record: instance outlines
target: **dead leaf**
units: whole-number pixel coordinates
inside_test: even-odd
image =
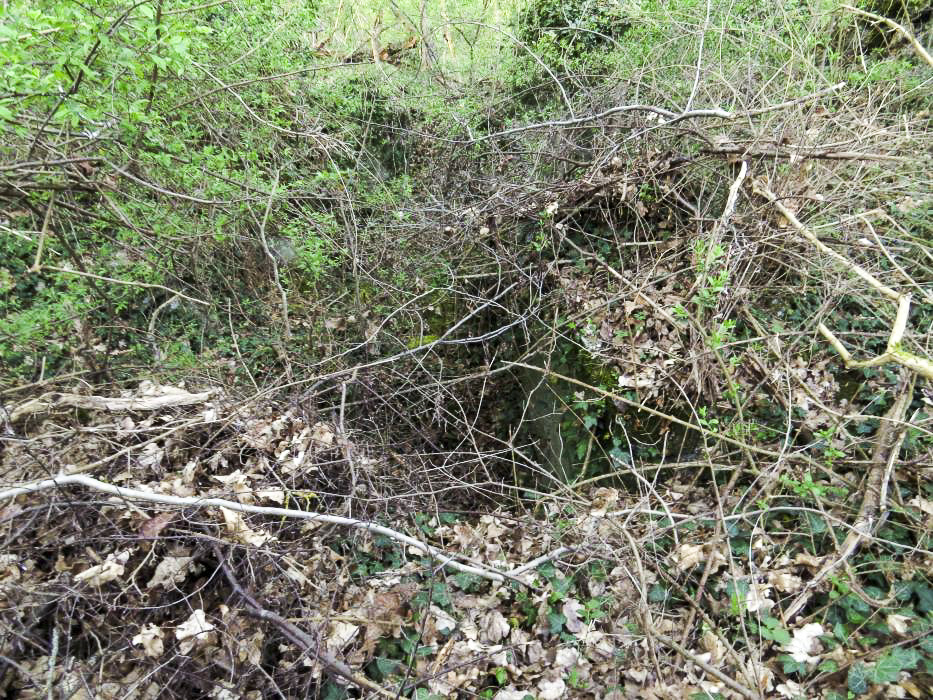
[[[433,604],[430,608],[430,612],[434,615],[435,621],[435,627],[438,632],[450,632],[457,628],[457,621],[445,611]]]
[[[672,561],[680,571],[686,571],[695,567],[704,559],[703,546],[684,543],[671,555]]]
[[[557,700],[566,696],[566,684],[561,678],[554,680],[548,680],[542,679],[537,686],[539,692],[536,696],[537,700]]]
[[[619,496],[618,490],[610,488],[598,488],[594,492],[590,508],[590,515],[594,517],[602,517],[618,502]]]
[[[497,610],[491,610],[483,616],[478,625],[482,632],[480,640],[485,643],[496,643],[508,635],[510,630],[510,626],[504,616]]]
[[[902,636],[906,636],[908,632],[908,622],[912,619],[906,616],[897,614],[889,614],[886,618],[886,622],[890,629],[895,633]]]
[[[184,581],[191,567],[191,563],[195,558],[188,556],[166,556],[156,567],[153,576],[146,585],[147,590],[161,585],[164,589],[169,589],[173,588]]]
[[[253,491],[248,480],[254,476],[252,473],[244,473],[239,469],[227,475],[215,475],[213,478],[217,481],[232,489],[238,501],[246,503],[253,501]]]
[[[773,572],[768,575],[769,582],[779,591],[785,593],[792,593],[801,590],[803,586],[803,581],[801,577],[785,572]]]
[[[530,694],[526,691],[522,690],[515,690],[513,685],[499,690],[494,697],[493,700],[524,700]]]
[[[164,651],[164,646],[163,642],[164,634],[161,628],[153,624],[147,624],[141,629],[139,633],[132,638],[131,643],[135,646],[142,646],[147,657],[155,658],[161,656]]]
[[[216,628],[206,620],[204,609],[196,609],[184,623],[175,629],[175,638],[180,642],[179,649],[180,653],[185,654],[189,653],[195,647],[204,645],[211,639],[211,632]]]
[[[159,467],[164,457],[164,450],[158,444],[153,442],[145,445],[137,459],[140,466],[146,469],[155,469]]]
[[[165,512],[157,515],[145,521],[140,527],[140,536],[147,539],[158,537],[159,533],[175,518],[175,512]]]
[[[583,630],[583,624],[579,613],[585,608],[580,602],[574,599],[569,599],[562,605],[562,613],[566,619],[565,626],[570,633],[576,634]]]
[[[264,489],[255,491],[258,499],[271,501],[280,505],[284,505],[285,501],[285,491],[278,489]]]
[[[775,605],[775,601],[769,598],[771,586],[767,584],[750,584],[749,589],[745,597],[745,607],[748,612],[755,613],[760,611],[767,612]]]
[[[126,550],[121,552],[111,553],[103,563],[91,567],[80,573],[75,576],[75,581],[80,582],[87,582],[89,585],[98,586],[117,579],[123,575],[125,570],[124,566],[130,555],[130,551]]]
[[[710,655],[710,661],[713,665],[717,665],[724,657],[726,652],[726,647],[717,635],[710,630],[706,630],[701,637],[701,642],[703,647]]]
[[[312,427],[311,440],[319,446],[324,447],[328,447],[333,444],[336,436],[331,426],[323,422],[318,422]]]
[[[819,653],[818,649],[819,643],[818,637],[824,634],[823,626],[818,623],[810,623],[794,631],[792,640],[783,647],[797,663],[814,663],[819,660]]]
[[[356,635],[361,627],[354,624],[343,621],[334,621],[330,625],[326,642],[327,647],[333,652],[341,651]]]
[[[555,666],[561,669],[576,668],[580,659],[580,654],[578,650],[572,647],[562,647],[557,650],[555,657]]]
[[[798,552],[794,559],[794,564],[803,565],[816,569],[820,568],[822,565],[825,557],[818,557],[805,552]]]
[[[916,496],[909,501],[908,504],[914,506],[927,515],[933,515],[933,500],[925,499],[919,496]]]
[[[273,539],[272,535],[260,531],[256,531],[252,529],[246,524],[243,513],[226,508],[220,507],[222,512],[227,528],[234,537],[239,541],[243,543],[258,547]]]
[[[806,697],[806,692],[801,685],[789,680],[776,686],[776,691],[783,697],[795,700],[802,697]]]

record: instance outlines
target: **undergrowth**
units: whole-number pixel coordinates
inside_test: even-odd
[[[7,697],[53,696],[53,687],[101,697],[324,697],[649,698],[925,696],[933,670],[931,551],[933,231],[930,192],[930,64],[904,34],[930,46],[929,10],[924,3],[732,2],[634,0],[506,3],[312,2],[69,4],[49,1],[5,3],[0,28],[0,397],[0,524],[6,553],[0,556],[0,691]],[[85,471],[97,481],[41,482]],[[901,32],[857,10],[891,17]],[[203,505],[203,497],[225,498],[224,510]]]

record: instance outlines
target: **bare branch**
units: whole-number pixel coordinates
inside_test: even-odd
[[[84,475],[70,474],[17,486],[0,492],[0,502],[25,494],[45,491],[73,485],[83,486],[122,498],[184,507],[207,508],[225,508],[238,512],[300,519],[348,527],[379,534],[414,548],[436,559],[441,566],[478,576],[488,580],[501,583],[510,577],[494,570],[460,563],[451,556],[421,541],[386,527],[370,522],[356,519],[285,508],[257,506],[219,498],[181,497],[116,486]]]

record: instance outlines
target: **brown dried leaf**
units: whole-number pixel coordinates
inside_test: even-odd
[[[175,512],[163,512],[145,521],[140,527],[140,536],[147,539],[156,538],[163,529],[175,519]]]

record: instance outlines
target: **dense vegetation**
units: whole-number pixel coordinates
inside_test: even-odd
[[[0,697],[269,697],[696,698],[927,697],[933,677],[933,481],[933,260],[931,7],[928,1],[478,0],[272,0],[200,2],[5,0],[0,14]]]

